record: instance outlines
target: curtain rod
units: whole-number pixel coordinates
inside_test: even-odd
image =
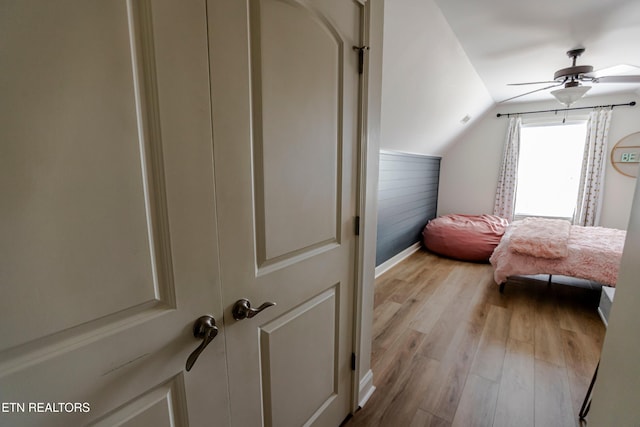
[[[538,113],[551,112],[555,113],[573,110],[577,110],[597,108],[605,108],[609,107],[611,108],[619,106],[635,106],[637,102],[633,101],[632,102],[620,104],[615,104],[595,106],[559,109],[543,110],[533,111],[514,113],[498,113],[497,116],[498,118],[504,116],[508,117],[518,115]]]

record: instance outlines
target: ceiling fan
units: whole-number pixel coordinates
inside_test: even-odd
[[[640,84],[640,75],[601,75],[607,70],[601,70],[594,73],[592,65],[576,65],[577,58],[586,51],[583,47],[567,51],[567,56],[572,59],[572,66],[555,71],[554,80],[548,81],[518,83],[508,84],[512,86],[543,84],[553,83],[551,85],[524,93],[500,101],[501,103],[538,92],[562,86],[563,88],[551,91],[551,94],[561,103],[568,107],[582,97],[592,87],[583,85],[582,82],[586,82],[594,84],[605,83],[617,83]]]

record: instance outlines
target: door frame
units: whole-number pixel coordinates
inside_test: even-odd
[[[355,0],[362,4],[361,21],[361,44],[370,48],[364,52],[363,72],[360,76],[358,125],[357,176],[356,214],[360,217],[359,227],[360,232],[356,239],[354,298],[353,352],[355,356],[355,369],[353,373],[351,413],[363,406],[375,390],[370,362],[372,341],[373,304],[375,273],[375,256],[377,232],[377,200],[380,136],[382,72],[384,0]]]

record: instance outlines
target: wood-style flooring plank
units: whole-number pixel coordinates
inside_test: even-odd
[[[504,359],[511,315],[511,311],[501,307],[491,306],[483,330],[480,342],[471,367],[471,372],[481,376],[492,381],[499,381],[501,375]]]
[[[364,408],[357,412],[347,425],[360,426],[373,426],[380,425],[379,422],[384,412],[393,401],[401,385],[412,375],[410,368],[415,355],[425,336],[417,331],[407,329],[398,339],[392,351],[388,351],[382,354],[376,364],[371,367],[375,373],[374,382],[376,389]]]
[[[492,267],[487,264],[486,281],[487,286],[482,290],[484,291],[482,297],[484,301],[488,304],[499,306],[506,308],[508,303],[508,297],[505,297],[505,294],[499,292],[499,286],[494,279]],[[507,290],[509,287],[507,284]]]
[[[532,343],[509,339],[505,357],[496,408],[493,427],[534,427],[534,347]]]
[[[399,303],[403,303],[416,293],[416,284],[412,282],[403,280],[394,280],[394,289],[387,300]]]
[[[409,427],[450,427],[451,423],[427,412],[421,409],[418,409],[415,414]]]
[[[591,336],[576,332],[563,330],[562,333],[565,355],[566,364],[568,371],[573,372],[578,376],[590,379],[597,364],[599,359],[599,355],[601,351],[601,345],[598,339]]]
[[[460,328],[460,323],[465,321],[468,308],[471,301],[468,299],[463,299],[449,304],[442,312],[428,334],[424,344],[421,349],[421,354],[427,357],[437,360],[442,361],[447,351],[454,339],[456,331]]]
[[[374,309],[374,318],[372,328],[372,334],[374,338],[374,344],[376,341],[376,337],[382,334],[389,324],[398,310],[402,308],[401,304],[390,301],[386,301]],[[386,353],[386,349],[380,347],[374,346],[372,349],[371,361],[373,367],[376,363],[380,356]]]
[[[449,299],[441,298],[439,302],[435,297],[431,301],[440,306],[442,310],[434,310],[435,315],[428,317],[430,328],[425,344],[421,350],[421,355],[438,360],[443,360],[444,356],[452,342],[456,332],[462,323],[470,319],[471,305],[473,303],[478,292],[477,288],[483,284],[478,282],[478,273],[482,271],[472,266],[472,268],[466,267],[460,275],[456,276],[456,280],[463,285],[452,288],[452,293],[448,293]],[[429,329],[423,326],[428,322],[424,319],[420,319],[421,328]],[[478,320],[477,324],[481,324]]]
[[[553,292],[545,292],[540,294],[536,305],[535,328],[534,332],[535,336],[535,358],[560,366],[565,366],[563,346],[563,342],[558,321],[558,314],[556,306],[556,299],[553,298]]]
[[[455,263],[448,259],[435,256],[425,251],[418,251],[407,260],[407,263],[416,264],[416,268],[412,269],[410,273],[403,275],[403,279],[413,283],[422,284],[430,280],[433,275],[437,274],[438,271],[443,270],[450,271],[456,267]],[[436,281],[439,283],[440,279],[436,277]]]
[[[469,374],[454,418],[452,423],[452,427],[491,427],[493,424],[495,407],[498,394],[498,384],[475,374]]]
[[[465,272],[460,269],[451,272],[430,296],[411,322],[411,328],[427,334],[429,333],[450,303],[454,301],[456,296],[460,290],[461,286],[460,278],[464,276]]]
[[[578,419],[577,412],[574,415],[568,376],[565,369],[555,364],[543,360],[535,359],[535,382],[534,415],[535,427],[576,427]]]
[[[381,349],[389,349],[401,334],[408,329],[416,314],[425,303],[414,297],[412,297],[407,300],[392,318],[385,324],[381,328],[380,332],[374,337],[373,346],[372,346],[374,350]]]
[[[374,309],[378,307],[381,304],[388,300],[391,295],[395,290],[394,285],[399,279],[390,272],[385,272],[380,278],[376,279],[376,284],[374,292]]]
[[[374,308],[385,301],[389,300],[392,294],[397,291],[399,280],[406,283],[415,283],[415,280],[409,280],[409,278],[414,276],[418,271],[430,270],[430,264],[418,261],[425,255],[418,251],[410,256],[407,260],[396,265],[384,273],[376,279],[374,293]]]
[[[509,306],[512,311],[509,333],[509,337],[516,340],[533,344],[534,342],[536,295],[531,289],[523,286],[515,286],[509,290]]]
[[[457,268],[456,272],[460,271],[460,275],[451,275],[453,281],[454,279],[458,287],[456,296],[456,300],[463,299],[471,299],[478,293],[478,286],[482,286],[483,276],[487,271],[488,266],[483,264],[466,263],[462,266]]]
[[[396,383],[391,393],[393,397],[379,418],[379,425],[384,426],[405,426],[411,423],[424,395],[428,390],[433,378],[437,375],[440,368],[440,362],[417,355],[413,359],[407,372],[407,376]]]
[[[565,354],[565,358],[572,398],[574,413],[579,413],[583,401],[588,389],[589,384],[598,363],[600,353],[602,344],[596,339],[581,333],[564,330],[562,332]]]
[[[374,339],[380,335],[388,326],[392,319],[396,314],[402,307],[402,304],[396,302],[390,301],[386,301],[374,309],[374,317],[372,329],[372,332]]]
[[[557,303],[559,325],[561,329],[568,330],[584,334],[591,335],[604,336],[605,328],[601,320],[592,314],[598,310],[600,292],[589,289],[565,286],[557,286],[555,289],[558,296],[558,305]]]
[[[452,421],[454,416],[475,354],[480,340],[481,328],[477,324],[470,322],[462,322],[444,356],[439,373],[433,380],[428,391],[425,395],[421,408],[447,421]]]
[[[468,314],[468,320],[476,323],[484,326],[490,307],[495,306],[506,308],[508,305],[508,300],[505,295],[500,293],[497,285],[495,284],[490,266],[485,266],[487,267],[478,279],[478,284],[476,287],[476,292],[472,300]]]
[[[372,367],[375,371],[374,383],[376,387],[385,390],[394,384],[397,378],[407,367],[409,363],[424,341],[425,335],[417,331],[406,329],[398,338],[392,351],[384,351]]]

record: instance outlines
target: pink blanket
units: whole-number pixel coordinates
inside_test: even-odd
[[[517,275],[549,274],[569,276],[591,280],[611,286],[615,286],[617,279],[626,231],[597,227],[571,226],[567,246],[568,252],[566,257],[553,259],[524,255],[510,250],[511,237],[521,221],[515,221],[507,230],[501,241],[491,256],[490,261],[494,268],[494,278],[496,283],[500,284],[506,281],[507,277]]]
[[[523,220],[514,222],[512,227],[511,242],[511,250],[519,254],[551,259],[563,258],[568,255],[568,246],[571,223],[566,220],[539,218],[527,218]]]

